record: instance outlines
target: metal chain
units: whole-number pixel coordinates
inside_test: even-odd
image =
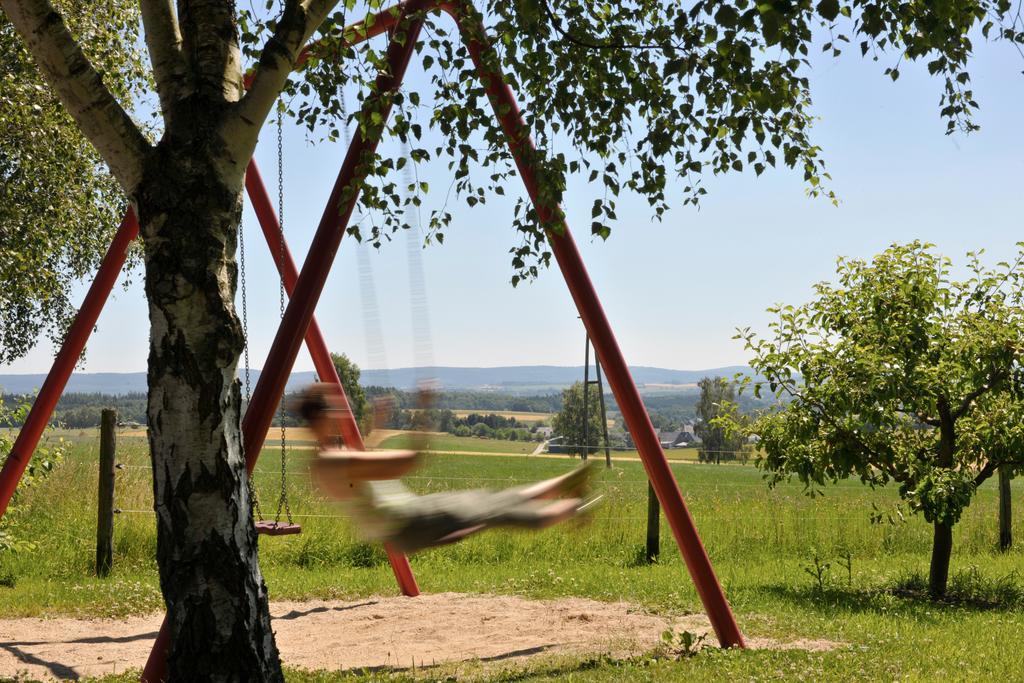
[[[417,365],[421,367],[433,367],[433,359],[431,333],[424,267],[422,258],[423,238],[419,207],[415,202],[419,197],[419,186],[415,171],[411,144],[408,138],[403,143],[403,155],[406,159],[404,171],[404,181],[405,187],[402,193],[405,203],[403,208],[405,227],[407,231],[407,265],[409,277],[411,317],[413,335],[414,355]]]
[[[247,317],[247,291],[246,258],[244,231],[240,222],[238,230],[238,238],[240,257],[240,288],[242,323],[244,342],[243,352],[244,356],[244,379],[245,399],[247,407],[251,398],[249,338]]]
[[[277,151],[278,197],[279,245],[278,254],[278,264],[280,276],[279,283],[279,309],[281,321],[285,313],[285,289],[284,280],[285,258],[284,211],[283,155],[283,112],[279,105],[277,112]],[[281,464],[280,495],[274,521],[278,523],[284,509],[288,523],[292,524],[292,516],[287,495],[287,465],[285,411],[285,403],[283,395],[279,405]]]
[[[241,319],[244,341],[244,371],[245,405],[247,409],[251,399],[251,388],[250,355],[247,308],[246,252],[243,226],[240,221],[238,229],[239,259],[240,292],[241,304]],[[252,472],[249,472],[247,480],[250,498],[254,515],[257,519],[262,517],[262,512]],[[245,449],[244,436],[240,434],[241,451],[243,462],[247,461]]]

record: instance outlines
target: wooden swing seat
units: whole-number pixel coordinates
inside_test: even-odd
[[[269,520],[259,520],[255,522],[255,527],[258,534],[270,536],[295,535],[301,533],[301,525],[292,523],[280,522]]]

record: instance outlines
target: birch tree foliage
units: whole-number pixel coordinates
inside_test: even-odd
[[[93,274],[128,204],[94,147],[88,142],[43,79],[24,44],[5,15],[0,12],[0,282],[0,365],[24,355],[43,332],[58,340],[75,310],[68,294],[74,282]],[[91,60],[104,75],[106,84],[128,108],[138,101],[148,83],[144,60],[138,49],[138,3],[89,0],[57,3],[71,30],[79,36]]]
[[[1024,40],[1018,4],[999,0],[946,0],[924,3],[865,0],[776,1],[718,0],[684,3],[650,0],[594,3],[587,0],[485,0],[477,5],[540,151],[535,160],[547,205],[560,203],[568,174],[579,174],[602,190],[592,209],[591,234],[607,239],[617,222],[616,201],[624,191],[646,197],[656,220],[671,206],[701,201],[704,175],[789,167],[803,174],[809,194],[835,200],[824,162],[827,153],[813,142],[810,56],[819,49],[837,57],[849,52],[878,61],[887,76],[896,80],[905,61],[922,61],[935,76],[938,111],[951,132],[974,130],[977,104],[970,86],[970,57],[976,39],[1003,40],[1018,49]],[[22,356],[42,332],[58,335],[71,312],[67,294],[73,282],[93,272],[125,205],[121,192],[38,74],[6,18],[0,17],[2,88],[0,92],[0,274],[6,285],[0,297],[0,363]],[[428,200],[429,238],[442,243],[457,201],[473,207],[505,193],[516,198],[511,251],[514,284],[534,276],[550,259],[544,229],[525,196],[468,55],[450,19],[431,15],[418,49],[430,83],[421,92],[407,87],[395,98],[396,111],[386,132],[408,143],[409,153],[376,155],[362,199],[363,211],[375,217],[370,225],[352,225],[349,232],[378,244],[407,223],[406,209]],[[323,42],[311,61],[287,83],[283,106],[318,137],[343,140],[342,121],[373,127],[356,112],[384,64],[383,38],[351,48],[342,47],[342,27],[390,4],[379,0],[341,0],[313,38]],[[128,111],[149,82],[140,46],[137,2],[57,2],[70,28],[116,98]],[[279,21],[286,3],[269,1],[256,12],[249,3],[236,9],[242,44],[251,66]],[[407,166],[436,160],[449,166],[455,179],[451,187],[430,188]],[[360,95],[345,107],[339,94],[346,86]]]
[[[653,218],[660,219],[671,205],[697,204],[706,192],[701,179],[707,175],[788,167],[802,173],[809,195],[837,201],[824,162],[826,154],[814,141],[810,55],[819,50],[838,58],[850,52],[880,62],[879,74],[896,81],[905,62],[923,62],[936,79],[938,110],[950,133],[977,129],[969,63],[976,39],[1002,40],[1019,50],[1024,41],[1018,3],[984,0],[901,3],[884,0],[777,0],[759,3],[746,0],[592,2],[588,0],[488,0],[476,3],[540,152],[534,160],[547,205],[560,203],[568,174],[579,174],[602,190],[592,209],[591,234],[607,239],[617,221],[616,200],[625,191],[647,199]],[[473,65],[449,18],[432,15],[418,49],[429,78],[430,90],[402,89],[388,132],[410,145],[409,153],[376,156],[361,203],[379,218],[370,226],[352,226],[349,232],[377,243],[406,224],[403,204],[419,205],[428,189],[414,173],[395,174],[407,164],[442,159],[453,172],[453,186],[434,189],[429,236],[442,242],[456,198],[473,207],[505,193],[518,197],[511,222],[520,237],[512,248],[513,284],[533,276],[551,259],[543,233],[560,225],[542,225],[523,191]],[[381,42],[345,48],[340,26],[367,15],[365,6],[344,0],[321,31],[322,48],[288,86],[289,108],[300,122],[332,139],[342,139],[341,122],[351,117],[366,128],[354,105],[344,108],[339,93],[349,83],[365,94],[384,65]],[[243,11],[243,40],[252,54],[274,24]]]

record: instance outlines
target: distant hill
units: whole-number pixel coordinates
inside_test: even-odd
[[[485,368],[459,367],[446,367],[400,368],[389,370],[363,370],[361,380],[364,385],[392,386],[400,388],[414,388],[420,379],[436,379],[444,389],[492,390],[497,392],[519,394],[537,394],[557,391],[583,378],[583,366],[538,366],[509,366]],[[705,376],[732,376],[739,372],[749,372],[749,367],[733,366],[700,370],[678,370],[632,365],[631,372],[642,392],[664,392],[692,390],[692,384]],[[75,373],[68,382],[67,393],[98,393],[118,395],[146,391],[146,372],[131,373]],[[35,392],[42,384],[45,374],[0,374],[0,392],[21,394]],[[314,372],[294,372],[288,382],[288,391],[293,391],[313,382]],[[260,373],[254,370],[252,380],[254,385]]]
[[[520,393],[524,390],[543,388],[561,389],[583,379],[584,366],[509,366],[485,368],[459,367],[446,367],[402,368],[390,370],[363,370],[362,384],[403,387],[413,387],[421,378],[433,378],[438,380],[443,387],[454,389],[490,389]],[[749,368],[737,366],[691,371],[639,366],[630,366],[631,373],[637,385],[686,385],[695,383],[704,376],[715,375],[731,376]]]

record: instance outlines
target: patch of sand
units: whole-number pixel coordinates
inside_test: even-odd
[[[378,597],[349,601],[273,602],[274,630],[285,665],[318,671],[384,667],[400,669],[466,662],[468,666],[517,667],[537,657],[581,656],[604,654],[620,658],[648,652],[658,647],[661,633],[667,628],[705,634],[711,629],[704,615],[668,617],[649,614],[625,603],[604,603],[586,599],[530,600],[521,597],[443,593],[414,598]],[[0,621],[0,677],[58,678],[70,679],[114,673],[143,666],[163,616],[156,614],[119,620],[54,619],[26,618]],[[764,640],[750,642],[753,647],[832,649],[837,643],[804,640],[782,644]]]

